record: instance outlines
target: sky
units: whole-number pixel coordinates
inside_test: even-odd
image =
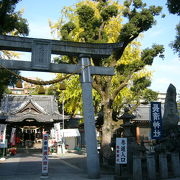
[[[156,1],[158,0],[146,0],[147,3],[150,3],[155,5],[159,5],[163,6],[163,11],[166,15],[165,19],[160,17],[156,18],[157,22],[155,26],[154,26],[149,30],[143,34],[143,38],[140,39],[141,44],[143,49],[150,47],[154,44],[160,44],[164,45],[165,49],[165,56],[164,60],[159,58],[155,58],[153,65],[149,68],[153,73],[152,79],[152,83],[150,88],[156,91],[165,93],[170,83],[171,83],[176,87],[177,93],[180,93],[180,60],[177,54],[175,54],[169,45],[175,38],[176,33],[175,28],[180,20],[178,16],[170,14],[165,6],[166,0]],[[48,21],[49,19],[53,22],[57,22],[57,21],[61,15],[61,11],[64,6],[70,6],[80,1],[78,0],[23,0],[18,3],[16,7],[16,11],[22,9],[24,9],[23,17],[27,19],[29,26],[30,32],[29,37],[38,38],[52,39],[53,38],[50,32]],[[48,80],[52,79],[56,76],[51,73],[25,72],[20,73],[26,77],[36,77],[40,78],[44,80]],[[25,58],[30,58],[30,56],[26,55]],[[120,3],[123,2],[119,0]]]

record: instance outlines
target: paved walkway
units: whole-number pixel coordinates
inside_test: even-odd
[[[30,153],[26,154],[17,154],[16,156],[7,158],[5,161],[0,161],[0,180],[35,180],[44,179],[41,175],[41,161],[42,157],[41,154],[37,153]],[[49,176],[45,179],[54,180],[84,180],[88,179],[86,166],[85,155],[80,155],[73,153],[70,153],[60,156],[55,156],[51,155],[49,158]],[[104,171],[99,179],[106,180],[112,180],[114,179],[112,174],[104,173]]]

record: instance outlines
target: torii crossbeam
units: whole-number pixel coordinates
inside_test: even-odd
[[[34,71],[38,71],[60,73],[65,73],[69,74],[73,73],[80,74],[81,78],[82,88],[83,110],[84,119],[85,137],[86,146],[87,152],[87,163],[88,177],[94,179],[92,178],[97,178],[100,176],[100,172],[99,159],[97,149],[96,130],[95,126],[94,111],[92,96],[92,75],[105,75],[110,76],[114,75],[114,69],[111,67],[102,67],[90,66],[89,57],[96,57],[101,58],[111,56],[114,50],[122,47],[122,45],[118,43],[99,44],[95,43],[86,43],[63,41],[45,39],[27,38],[23,37],[7,36],[0,35],[0,50],[8,50],[28,52],[32,52],[31,58],[31,62],[15,60],[8,60],[0,59],[0,63],[4,66],[9,69],[17,70]],[[65,55],[74,56],[78,56],[80,59],[78,64],[57,64],[51,63],[51,54]],[[79,68],[82,71],[78,72]]]

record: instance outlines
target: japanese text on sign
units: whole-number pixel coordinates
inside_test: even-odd
[[[12,128],[11,135],[10,142],[12,146],[15,146],[16,142],[15,144],[15,137],[16,139],[15,134],[16,128]]]
[[[0,145],[4,145],[5,144],[6,130],[6,124],[1,124],[0,127]]]
[[[43,137],[43,142],[42,149],[43,147],[42,151],[43,153],[42,160],[42,175],[48,175],[48,134],[44,134]]]
[[[55,123],[54,126],[55,132],[55,136],[56,142],[61,142],[62,140],[61,132],[60,127],[60,123]]]
[[[127,138],[116,138],[116,164],[127,164]]]
[[[151,135],[152,139],[158,139],[162,137],[162,124],[161,109],[161,103],[159,102],[151,102]]]

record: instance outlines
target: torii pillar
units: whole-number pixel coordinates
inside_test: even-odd
[[[96,129],[95,125],[94,112],[93,102],[92,95],[92,79],[90,69],[90,61],[88,56],[82,54],[81,56],[80,54],[80,63],[82,67],[82,70],[80,80],[82,84],[82,90],[83,108],[84,124],[85,134],[85,138],[87,154],[87,161],[88,177],[91,178],[99,178],[100,176],[100,171],[99,158],[97,148]]]

